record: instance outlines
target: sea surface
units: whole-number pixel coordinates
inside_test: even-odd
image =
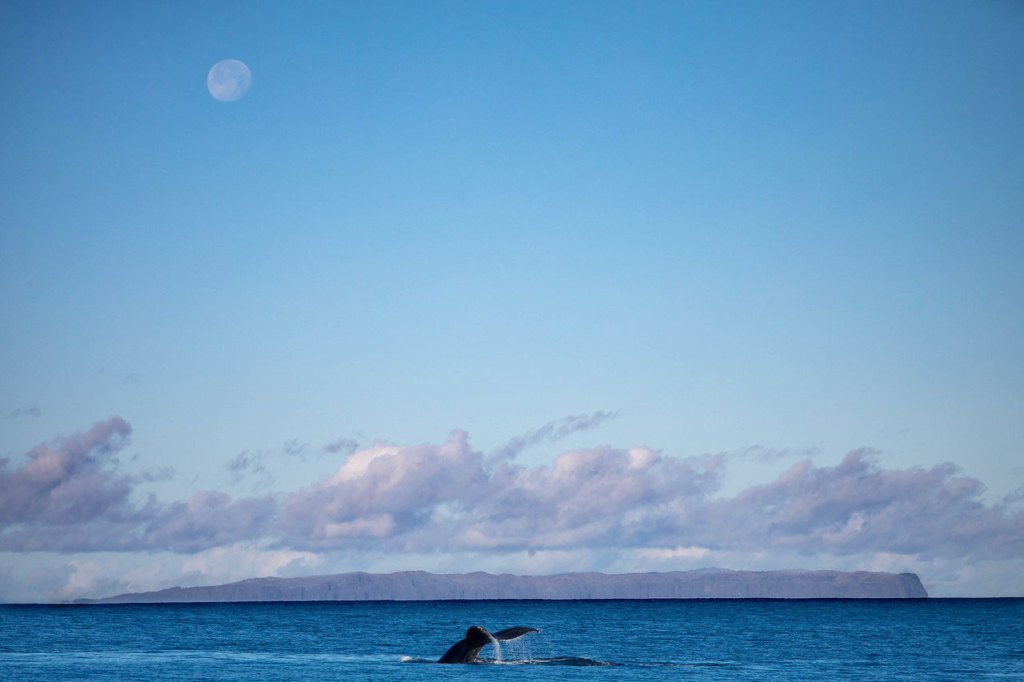
[[[928,600],[782,600],[331,602],[132,605],[0,606],[0,680],[136,680],[150,682],[161,680],[547,680],[923,680],[1024,679],[1024,599]],[[541,629],[516,641],[483,648],[479,664],[439,665],[435,660],[474,623],[493,631],[521,624]]]

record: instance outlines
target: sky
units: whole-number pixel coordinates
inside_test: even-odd
[[[818,569],[915,571],[935,596],[1024,596],[1024,17],[1024,7],[1012,1],[842,2],[8,2],[0,9],[0,601],[52,601],[248,578],[356,571],[510,572]],[[206,88],[209,69],[224,58],[247,64],[252,85],[237,101],[220,101]]]

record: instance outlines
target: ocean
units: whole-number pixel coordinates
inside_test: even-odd
[[[0,605],[0,680],[34,681],[79,680],[278,680],[653,680],[923,680],[1024,679],[1024,599],[927,599],[919,600],[745,600],[349,602],[300,602],[116,605]],[[434,663],[472,624],[494,631],[513,626],[532,626],[541,631],[482,651],[479,664],[445,665]]]

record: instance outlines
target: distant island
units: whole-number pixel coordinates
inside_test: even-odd
[[[81,602],[101,604],[183,602],[298,601],[373,601],[487,600],[500,599],[578,600],[605,599],[731,599],[754,598],[787,599],[844,598],[927,598],[927,593],[917,575],[912,573],[858,572],[791,570],[769,571],[737,571],[722,569],[702,569],[680,572],[612,574],[596,573],[571,573],[543,576],[498,575],[482,572],[463,574],[434,574],[420,571],[374,574],[361,572],[290,578],[265,577],[214,586],[174,587],[158,591],[124,594]]]

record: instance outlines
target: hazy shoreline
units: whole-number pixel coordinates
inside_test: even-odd
[[[217,585],[169,588],[155,591],[123,594],[77,601],[94,604],[283,601],[423,601],[521,599],[560,600],[640,599],[719,599],[766,598],[770,599],[847,598],[927,598],[928,594],[917,575],[912,573],[852,572],[818,570],[734,571],[720,568],[678,572],[610,574],[589,572],[531,576],[477,572],[462,574],[438,574],[416,571],[376,574],[360,572],[289,578],[264,577]]]

